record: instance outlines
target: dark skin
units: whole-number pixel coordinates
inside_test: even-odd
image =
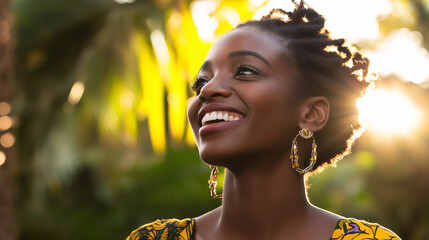
[[[308,201],[303,176],[292,169],[289,157],[291,144],[299,129],[306,128],[314,132],[321,131],[328,120],[329,112],[329,102],[324,96],[308,97],[300,97],[296,94],[297,90],[296,80],[298,73],[282,43],[275,37],[253,27],[243,27],[227,33],[214,44],[197,76],[197,95],[188,106],[188,118],[194,134],[201,158],[210,165],[222,166],[226,167],[222,206],[208,213],[196,218],[194,239],[198,240],[207,239],[295,239],[330,239],[336,224],[342,217],[315,207]],[[214,111],[228,113],[239,118],[235,121],[201,124],[203,115]]]

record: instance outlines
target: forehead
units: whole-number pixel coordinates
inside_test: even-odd
[[[275,36],[271,34],[254,27],[242,27],[233,30],[224,35],[216,41],[210,50],[205,60],[211,60],[217,57],[225,56],[229,53],[233,51],[253,51],[258,53],[263,56],[270,61],[274,61],[281,57],[283,58],[289,55],[285,46],[287,46],[279,41]]]

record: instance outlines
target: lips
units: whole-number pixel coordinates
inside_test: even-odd
[[[224,130],[237,124],[245,118],[245,114],[233,107],[227,105],[221,104],[208,104],[201,108],[198,115],[198,122],[200,127],[199,131],[200,135],[203,135]]]

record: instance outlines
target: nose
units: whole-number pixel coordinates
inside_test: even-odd
[[[231,91],[227,85],[225,79],[221,79],[220,77],[213,77],[208,83],[203,86],[201,90],[199,95],[199,99],[204,102],[206,101],[210,101],[212,99],[217,97],[224,98],[231,96],[232,92]]]

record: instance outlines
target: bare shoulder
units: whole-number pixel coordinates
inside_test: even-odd
[[[328,239],[332,234],[332,233],[336,227],[337,223],[342,219],[345,217],[339,215],[314,206],[312,206],[311,209],[308,214],[309,214],[308,221],[308,226],[311,230],[312,234],[316,234],[319,236],[324,236],[324,239]]]
[[[342,216],[337,214],[323,209],[313,205],[311,205],[311,209],[310,214],[311,214],[317,217],[323,218],[327,220],[336,221],[336,222],[345,217]]]
[[[220,217],[221,213],[221,207],[219,207],[198,217],[195,218],[195,224],[194,233],[195,239],[201,240],[208,239],[209,239],[208,236],[212,236],[213,227],[218,221]]]

